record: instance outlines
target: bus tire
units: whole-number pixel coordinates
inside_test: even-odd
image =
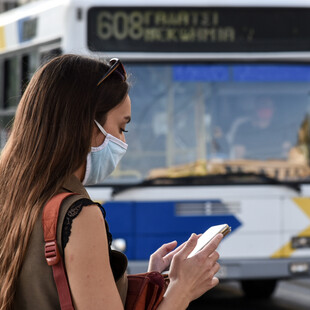
[[[275,290],[277,285],[277,280],[273,279],[270,279],[266,280],[242,280],[241,283],[241,287],[243,291],[246,298],[249,298],[253,299],[258,298],[262,298],[267,299],[271,297]]]

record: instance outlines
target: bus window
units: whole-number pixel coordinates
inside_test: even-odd
[[[36,69],[39,64],[37,62],[37,54],[36,52],[32,52],[28,54],[24,54],[22,57],[21,72],[21,84],[22,88],[21,89],[22,93],[23,93],[27,86],[32,76]]]
[[[134,182],[140,179],[165,175],[175,175],[179,171],[196,167],[199,163],[206,162],[216,165],[215,173],[226,173],[224,169],[234,162],[236,168],[241,162],[247,171],[262,171],[257,162],[268,162],[267,165],[278,165],[282,170],[278,173],[279,178],[292,177],[281,172],[287,166],[298,163],[307,167],[309,162],[309,118],[308,111],[310,110],[308,76],[309,65],[274,65],[262,64],[253,66],[240,64],[192,64],[180,63],[148,63],[128,64],[126,67],[133,77],[133,84],[130,94],[134,118],[130,124],[126,136],[130,149],[126,154],[126,159],[118,166],[119,170],[106,181]],[[298,76],[292,75],[294,70],[298,72]]]
[[[22,86],[21,89],[22,93],[23,93],[29,81],[29,55],[23,55],[22,58],[22,68],[21,79],[22,77],[21,86]]]
[[[4,108],[14,107],[18,105],[20,91],[19,90],[18,66],[18,61],[17,57],[13,57],[15,58],[6,59],[4,62],[4,89],[3,96]]]

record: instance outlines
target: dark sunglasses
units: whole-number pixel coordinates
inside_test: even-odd
[[[114,72],[114,71],[118,73],[122,78],[124,82],[125,82],[127,78],[127,74],[123,65],[120,60],[116,58],[113,58],[109,61],[110,67],[108,70],[97,84],[97,86],[98,86]]]

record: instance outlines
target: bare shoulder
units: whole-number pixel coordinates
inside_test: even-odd
[[[65,250],[71,254],[78,253],[81,251],[94,250],[98,243],[100,243],[100,248],[96,249],[96,252],[100,252],[104,251],[107,252],[107,240],[106,227],[104,218],[100,209],[97,205],[90,205],[82,208],[80,214],[73,220],[72,225],[70,238]]]
[[[102,212],[98,206],[99,205],[92,204],[94,205],[84,206],[82,209],[79,215],[74,219],[73,224],[77,224],[75,226],[85,225],[86,224],[89,230],[92,227],[88,227],[90,222],[94,225],[100,225],[105,227],[105,221]]]
[[[110,265],[109,256],[109,247],[107,237],[106,227],[104,218],[100,209],[97,205],[84,206],[79,215],[73,220],[72,225],[71,233],[68,244],[65,248],[65,262],[68,278],[73,299],[76,309],[103,309],[107,304],[111,305],[110,309],[122,309],[121,300],[117,290]]]

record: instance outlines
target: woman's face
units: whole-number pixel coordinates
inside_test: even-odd
[[[126,142],[124,131],[126,129],[126,125],[130,122],[131,118],[131,101],[129,95],[126,95],[123,101],[107,113],[107,116],[105,124],[103,126],[106,132],[123,141]],[[92,147],[96,147],[100,145],[104,142],[105,136],[101,132],[95,124],[92,142]]]

